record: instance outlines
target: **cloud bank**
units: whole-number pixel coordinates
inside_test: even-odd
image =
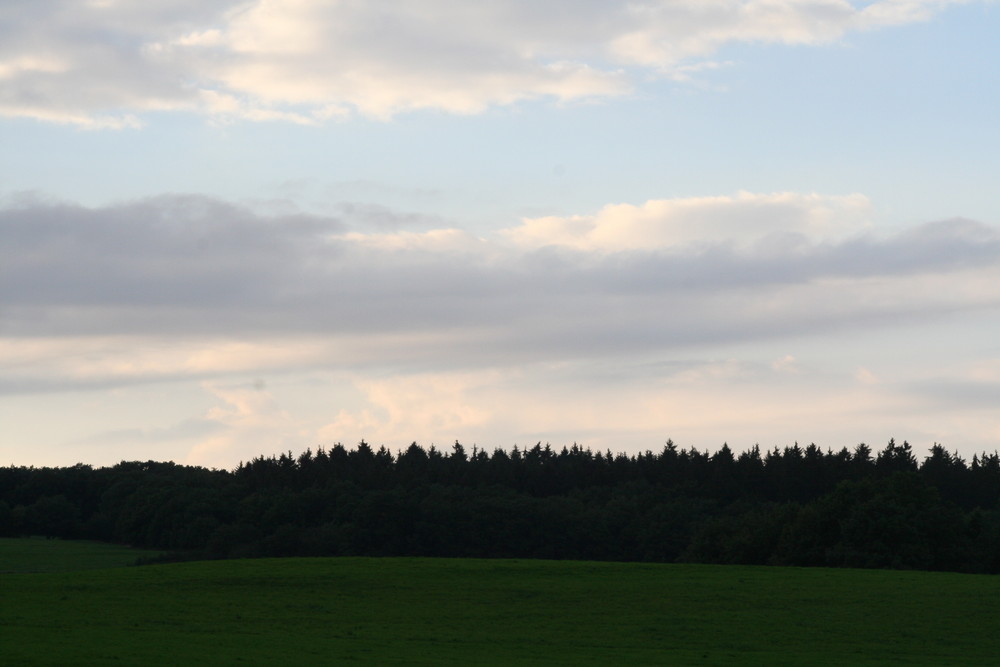
[[[359,230],[336,218],[301,215],[271,216],[205,197],[165,196],[96,209],[24,197],[0,209],[0,352],[6,368],[0,392],[43,389],[50,383],[110,385],[175,377],[206,378],[222,373],[320,365],[355,370],[480,369],[503,365],[585,359],[602,360],[682,349],[687,346],[771,340],[898,324],[1000,306],[1000,228],[964,219],[931,222],[881,237],[867,230],[865,197],[741,193],[727,197],[662,200],[609,206],[592,215],[528,219],[486,238],[457,229],[376,233]]]
[[[0,10],[0,116],[25,117],[92,128],[138,127],[151,111],[189,111],[221,118],[317,123],[354,114],[383,118],[422,108],[464,114],[533,99],[572,101],[624,95],[649,76],[684,80],[720,65],[714,58],[729,44],[827,44],[856,31],[926,20],[947,6],[968,0],[881,0],[860,5],[843,0],[648,0],[626,3],[605,0],[532,2],[526,0],[391,2],[280,0],[146,0],[12,0]]]

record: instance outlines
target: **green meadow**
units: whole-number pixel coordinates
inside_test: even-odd
[[[299,558],[193,562],[158,565],[26,572],[4,554],[0,582],[0,665],[329,665],[334,664],[489,665],[995,665],[1000,654],[1000,578],[978,575],[890,571],[510,560],[335,558]],[[73,551],[80,545],[49,541]],[[18,541],[2,540],[0,550]]]
[[[157,557],[162,552],[136,549],[126,546],[92,541],[76,540],[71,541],[36,537],[37,538],[0,538],[0,575],[11,573],[68,571],[110,568],[135,564],[139,559]]]

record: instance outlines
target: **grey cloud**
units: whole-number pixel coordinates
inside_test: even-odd
[[[322,236],[343,229],[339,221],[301,215],[262,219],[245,209],[202,197],[167,196],[96,210],[69,205],[25,205],[0,211],[3,245],[0,249],[0,298],[6,306],[110,306],[188,305],[194,302],[199,307],[228,304],[264,295],[268,284],[288,281],[281,276],[302,269],[298,261],[323,254]]]
[[[0,40],[0,64],[12,64],[16,69],[9,73],[0,89],[0,112],[59,120],[79,119],[92,113],[127,113],[194,103],[197,91],[183,81],[190,78],[179,63],[167,64],[159,61],[149,48],[154,35],[162,38],[177,37],[197,27],[217,23],[236,2],[172,2],[114,3],[102,8],[86,2],[51,0],[34,2],[4,3],[5,20],[0,23],[8,27]]]
[[[400,213],[388,207],[377,204],[350,202],[342,202],[336,207],[339,215],[347,223],[361,229],[381,231],[393,231],[402,229],[417,230],[425,230],[445,226],[446,222],[439,217],[413,213]]]
[[[1000,287],[973,298],[915,294],[910,279],[961,280],[962,271],[977,275],[998,267],[1000,239],[997,228],[963,219],[932,223],[886,238],[867,237],[838,243],[763,245],[749,251],[721,244],[682,251],[628,252],[606,255],[547,249],[525,252],[475,239],[458,248],[377,246],[377,237],[346,238],[341,220],[304,215],[266,217],[247,209],[202,197],[165,196],[101,209],[35,201],[0,210],[0,334],[21,337],[125,334],[170,337],[349,336],[420,335],[422,340],[376,349],[386,363],[489,363],[625,353],[701,343],[755,339],[913,321],[931,315],[999,304]],[[875,277],[889,286],[873,297],[859,282]],[[371,363],[371,356],[337,360],[342,365]]]
[[[526,256],[523,261],[538,267],[532,273],[556,284],[588,284],[593,290],[633,293],[667,290],[699,291],[787,284],[800,284],[823,278],[858,278],[929,273],[990,266],[1000,258],[1000,229],[963,218],[923,224],[888,238],[865,236],[834,243],[830,242],[812,243],[802,236],[789,234],[794,240],[766,237],[748,252],[726,243],[719,243],[659,251],[628,251],[615,254],[581,268],[580,252],[545,247]]]
[[[76,440],[72,444],[79,445],[98,444],[104,446],[120,444],[141,444],[168,443],[180,440],[202,438],[221,432],[225,429],[220,423],[206,419],[190,419],[166,427],[149,429],[139,429],[135,428],[111,430],[99,433]]]
[[[8,395],[55,394],[67,391],[95,391],[115,389],[133,385],[138,386],[147,385],[153,382],[168,382],[178,380],[190,380],[189,377],[173,377],[165,378],[161,375],[140,375],[127,378],[111,376],[92,378],[78,378],[62,376],[57,377],[40,374],[36,370],[29,367],[16,374],[6,371],[0,379],[0,396]]]
[[[924,402],[928,408],[941,408],[977,410],[993,410],[1000,402],[1000,382],[983,380],[979,381],[947,377],[910,383],[899,387],[902,391]]]

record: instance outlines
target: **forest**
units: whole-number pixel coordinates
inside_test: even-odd
[[[169,552],[165,558],[188,559],[331,555],[472,557],[751,564],[936,570],[1000,573],[1000,455],[983,453],[968,461],[935,443],[921,461],[908,443],[891,442],[878,452],[863,444],[834,451],[813,445],[733,452],[727,445],[713,453],[679,448],[669,440],[661,451],[630,455],[596,451],[575,445],[557,450],[548,445],[489,451],[456,443],[449,451],[412,445],[395,453],[363,442],[350,449],[342,445],[252,459],[229,471],[150,461],[126,461],[110,467],[75,466],[58,468],[0,467],[0,536],[40,536],[107,541]]]

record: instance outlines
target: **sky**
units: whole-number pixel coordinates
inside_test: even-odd
[[[1000,447],[1000,52],[1000,3],[987,0],[547,0],[399,0],[6,0],[0,7],[0,465],[58,466],[159,460],[229,469],[256,456],[365,441],[395,451],[411,444],[509,449],[542,443],[632,454],[675,444],[706,451],[814,443],[826,450],[908,440],[921,457],[936,442],[966,458]]]

